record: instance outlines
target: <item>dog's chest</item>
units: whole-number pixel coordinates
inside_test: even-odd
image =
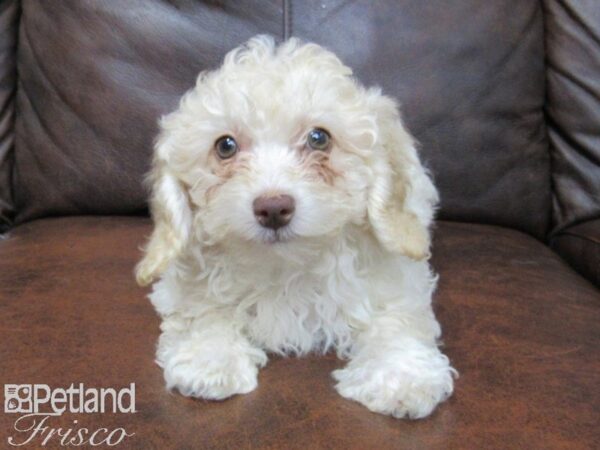
[[[366,304],[368,300],[363,293],[363,289],[350,286],[341,287],[333,281],[314,277],[298,277],[298,279],[279,285],[270,285],[268,289],[256,289],[239,304],[243,311],[246,323],[246,331],[253,340],[266,349],[276,352],[301,354],[316,350],[324,350],[334,347],[345,347],[349,345],[356,326],[356,318],[362,315],[367,318],[368,314],[360,314],[369,308]]]

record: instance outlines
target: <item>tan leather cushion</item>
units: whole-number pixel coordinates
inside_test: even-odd
[[[158,116],[174,108],[179,96],[192,85],[199,70],[216,67],[225,52],[257,33],[269,33],[282,38],[284,18],[281,0],[199,2],[146,0],[129,2],[126,8],[119,2],[99,2],[95,0],[63,0],[59,2],[32,0],[24,3],[19,51],[20,82],[15,177],[19,221],[50,214],[103,213],[129,213],[144,210],[146,195],[140,182],[148,164]],[[541,2],[535,0],[483,2],[476,0],[431,3],[419,0],[351,1],[290,1],[290,34],[321,43],[336,51],[366,84],[378,84],[402,102],[407,123],[422,144],[423,158],[433,171],[442,196],[442,218],[488,222],[513,226],[542,236],[546,230],[550,207],[550,179],[548,154],[542,110],[544,99],[544,50]]]
[[[333,356],[283,359],[273,358],[259,376],[259,388],[251,394],[216,403],[191,400],[165,392],[161,371],[153,362],[159,322],[143,290],[135,286],[132,273],[144,235],[150,232],[149,221],[139,218],[83,217],[41,220],[19,226],[0,245],[0,381],[15,383],[44,383],[56,387],[82,382],[89,386],[123,387],[135,381],[138,414],[66,415],[51,420],[55,426],[72,427],[72,419],[87,427],[124,427],[135,434],[128,448],[595,448],[600,436],[597,421],[600,375],[600,292],[566,266],[558,256],[534,239],[516,231],[490,226],[449,223],[439,223],[434,246],[434,264],[441,277],[434,305],[444,330],[445,350],[460,373],[454,396],[428,419],[416,423],[396,420],[375,414],[336,395],[329,372],[343,364]],[[0,413],[0,431],[5,438],[11,432],[14,415]]]

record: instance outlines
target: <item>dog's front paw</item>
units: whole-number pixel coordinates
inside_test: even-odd
[[[336,388],[339,394],[346,398],[354,400],[364,405],[371,411],[399,418],[419,419],[427,416],[433,411],[437,404],[449,397],[453,390],[453,379],[456,373],[450,366],[446,357],[436,350],[437,351],[424,360],[417,359],[413,360],[398,354],[389,354],[385,356],[371,359],[365,358],[351,361],[346,368],[334,371],[332,375],[338,381]]]
[[[208,350],[202,346],[197,348],[188,345],[161,354],[160,349],[157,358],[157,363],[163,367],[166,384],[168,389],[177,389],[182,395],[213,400],[221,400],[237,394],[249,393],[257,387],[258,366],[266,363],[266,356],[259,361],[244,353],[237,353],[221,349]]]

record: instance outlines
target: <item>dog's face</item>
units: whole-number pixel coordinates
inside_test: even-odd
[[[367,205],[367,181],[371,178],[368,149],[373,145],[373,117],[365,108],[365,100],[348,75],[349,71],[332,56],[313,46],[294,50],[282,48],[275,57],[269,47],[255,47],[230,56],[220,70],[204,76],[193,93],[187,97],[178,113],[167,119],[172,126],[171,137],[174,141],[169,157],[177,161],[176,172],[186,185],[204,239],[212,243],[242,240],[279,246],[306,238],[324,236],[337,232],[347,223],[365,221]]]
[[[271,38],[259,37],[228,54],[220,70],[200,75],[195,88],[185,95],[178,110],[161,120],[162,132],[157,143],[152,175],[153,193],[152,205],[155,227],[145,258],[138,267],[138,281],[145,285],[192,241],[199,245],[236,245],[261,246],[262,251],[290,251],[311,241],[330,238],[350,224],[364,225],[366,232],[373,232],[386,249],[420,259],[427,254],[429,242],[427,229],[436,197],[435,191],[419,162],[411,138],[403,128],[394,103],[376,90],[367,90],[351,79],[351,72],[333,54],[314,44],[302,45],[293,39],[276,48]]]

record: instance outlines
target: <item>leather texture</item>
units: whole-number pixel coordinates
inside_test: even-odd
[[[461,374],[454,395],[426,421],[399,421],[372,413],[336,394],[330,372],[344,364],[331,355],[284,359],[273,357],[259,377],[259,388],[251,394],[212,404],[166,393],[161,371],[153,362],[160,321],[131,273],[151,225],[147,218],[94,216],[33,219],[49,215],[128,214],[145,211],[147,194],[140,183],[148,167],[158,116],[173,109],[201,70],[217,67],[224,53],[257,33],[297,36],[326,45],[340,55],[366,84],[377,84],[402,102],[406,123],[421,142],[423,159],[433,172],[442,195],[442,218],[491,223],[516,228],[540,238],[553,229],[552,246],[576,269],[598,284],[600,237],[599,134],[600,16],[594,0],[447,1],[287,0],[209,1],[111,0],[5,0],[0,2],[0,227],[7,226],[17,210],[16,225],[0,243],[0,383],[42,383],[61,388],[80,381],[88,386],[123,387],[135,381],[138,414],[66,415],[52,419],[55,426],[122,427],[135,434],[124,448],[421,448],[599,448],[598,407],[600,403],[600,291],[574,271],[554,252],[530,235],[498,226],[440,222],[434,235],[433,262],[441,277],[434,305],[444,331],[445,351]],[[14,415],[0,413],[0,435],[12,431]],[[15,103],[15,46],[18,42],[18,90]],[[14,102],[17,110],[13,136]]]
[[[600,289],[600,219],[589,221],[564,229],[552,239],[552,247],[580,273],[589,279]]]
[[[18,0],[6,0],[0,3],[0,233],[11,225],[14,212],[12,193],[12,180],[11,180],[13,161],[14,127],[14,99],[17,86],[16,61],[18,22],[20,9]]]
[[[422,156],[433,172],[442,197],[442,218],[476,221],[512,226],[543,237],[548,225],[551,198],[549,157],[543,116],[544,86],[544,46],[541,3],[535,0],[482,2],[473,0],[423,2],[419,0],[369,2],[330,0],[288,1],[287,17],[281,1],[211,2],[132,0],[125,9],[118,1],[68,0],[53,2],[28,0],[24,2],[19,53],[20,90],[15,179],[19,222],[50,214],[105,213],[132,213],[145,209],[147,194],[140,183],[148,165],[158,116],[174,108],[181,93],[192,86],[198,71],[217,66],[225,52],[257,33],[269,33],[281,38],[286,17],[289,34],[322,44],[338,53],[367,85],[381,85],[385,92],[400,99],[409,128],[422,143]]]
[[[543,16],[540,2],[534,0],[482,2],[478,0],[462,0],[449,3],[444,0],[424,1],[418,0],[390,1],[351,0],[345,1],[291,0],[291,34],[323,44],[333,50],[355,70],[356,75],[368,85],[378,85],[401,102],[405,122],[421,144],[423,158],[432,171],[441,196],[440,217],[444,219],[493,223],[522,229],[541,237],[546,230],[550,205],[549,161],[543,112],[544,80]]]
[[[523,233],[499,227],[441,222],[436,229],[432,261],[441,278],[433,304],[444,331],[445,350],[460,373],[454,396],[425,421],[400,421],[372,413],[358,404],[340,398],[334,390],[330,372],[344,364],[332,356],[282,359],[273,357],[259,377],[259,388],[250,394],[215,403],[193,400],[166,393],[160,369],[152,362],[160,323],[143,290],[134,285],[132,270],[140,255],[139,246],[151,228],[148,219],[132,217],[80,217],[37,220],[14,228],[8,239],[0,242],[0,321],[3,325],[0,343],[0,381],[20,383],[44,383],[56,387],[82,382],[89,386],[124,387],[135,381],[137,414],[65,415],[52,419],[53,426],[72,427],[74,419],[90,429],[124,427],[135,434],[123,448],[155,449],[174,448],[339,448],[416,449],[597,448],[600,441],[597,410],[600,400],[600,361],[597,357],[600,346],[600,292],[573,271],[549,248]],[[12,428],[14,414],[0,414],[0,431],[4,437]]]
[[[15,188],[19,222],[50,214],[105,213],[130,213],[145,210],[148,195],[141,182],[148,169],[159,116],[175,108],[181,95],[193,86],[200,71],[217,66],[225,52],[258,33],[282,34],[282,4],[277,0],[221,1],[216,2],[139,0],[128,1],[126,6],[112,0],[66,0],[58,2],[28,0],[23,2],[18,63],[20,86],[17,99],[19,111],[16,128]]]
[[[553,0],[544,2],[546,14],[547,81],[548,91],[546,108],[549,121],[548,129],[551,146],[554,194],[553,199],[553,230],[554,234],[577,223],[600,218],[600,6],[597,0]]]

